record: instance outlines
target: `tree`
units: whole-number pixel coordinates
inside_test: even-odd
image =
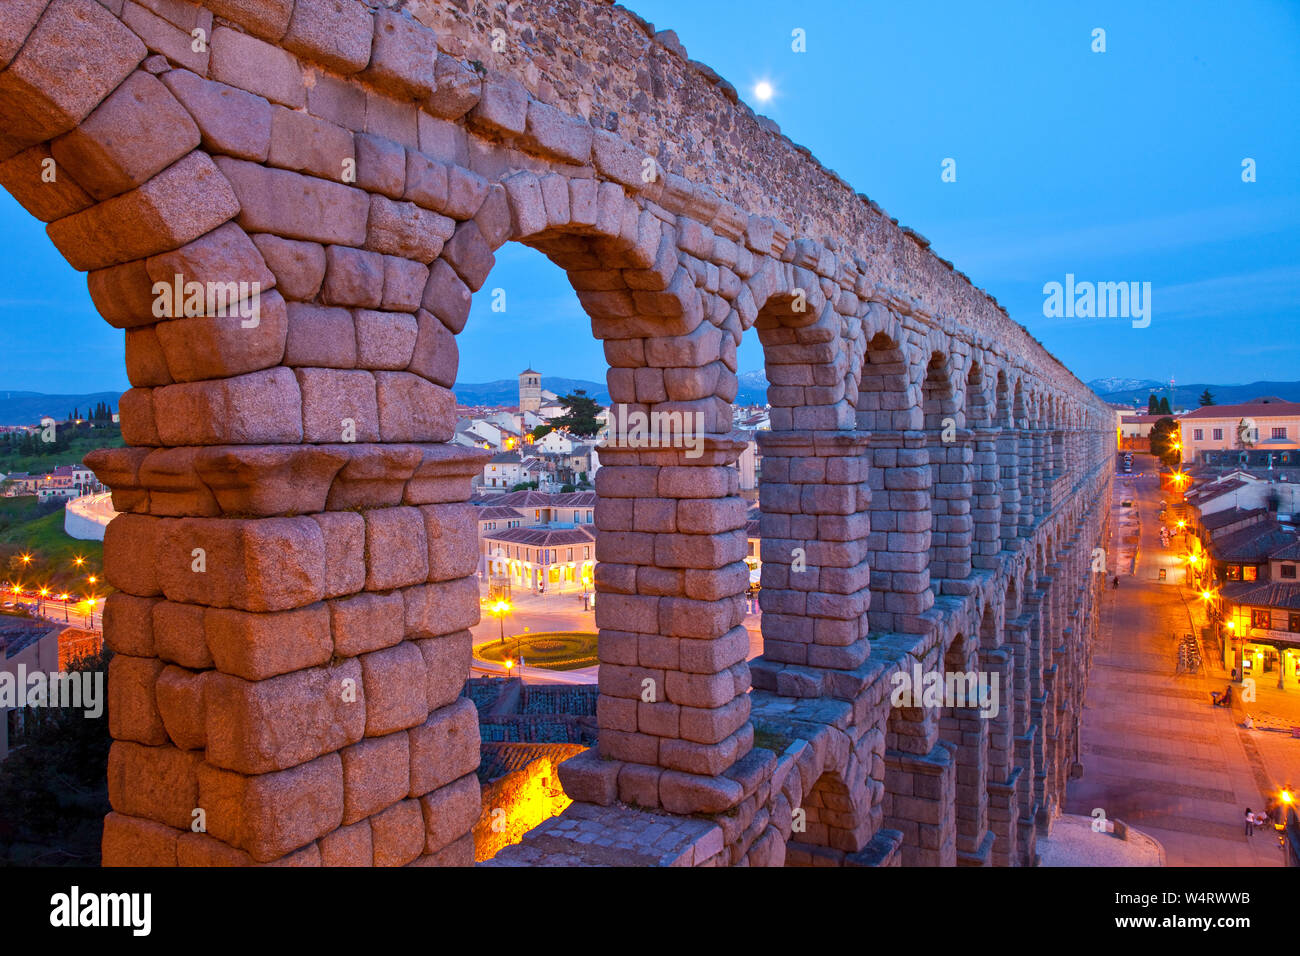
[[[547,434],[555,430],[555,426],[551,424],[542,424],[535,427],[530,434],[534,442],[538,441]]]
[[[1151,393],[1148,400],[1148,409],[1147,414],[1152,415],[1158,414],[1159,406],[1158,400],[1155,394]]]
[[[572,493],[577,490],[574,484],[569,483],[565,483],[561,488],[561,493]]]
[[[552,427],[566,429],[577,436],[592,436],[599,430],[599,422],[597,416],[603,408],[596,401],[588,396],[583,389],[575,389],[573,393],[561,397],[561,401],[566,407],[566,413],[551,420]]]
[[[1152,453],[1158,457],[1165,466],[1172,470],[1176,469],[1181,461],[1181,452],[1173,447],[1178,443],[1180,431],[1177,423],[1172,417],[1164,417],[1155,423],[1150,433],[1149,439]]]
[[[1199,398],[1199,405],[1203,407],[1206,406],[1212,406],[1216,404],[1216,402],[1212,392],[1207,387],[1203,392]]]
[[[1168,396],[1162,396],[1160,399],[1157,414],[1166,415],[1172,414]]]

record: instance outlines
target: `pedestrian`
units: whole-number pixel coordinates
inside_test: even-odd
[[[1118,589],[1119,584],[1119,580],[1118,575],[1114,575],[1112,583],[1113,589]]]
[[[1245,834],[1249,839],[1253,834],[1255,823],[1255,818],[1251,808],[1246,808],[1245,813]]]

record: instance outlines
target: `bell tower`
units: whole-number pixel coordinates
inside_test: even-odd
[[[519,374],[519,407],[521,412],[531,411],[535,413],[539,411],[541,403],[541,396],[540,373],[529,368]]]

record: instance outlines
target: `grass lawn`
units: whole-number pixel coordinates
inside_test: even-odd
[[[501,663],[507,658],[516,660],[522,654],[525,666],[564,671],[592,666],[598,663],[597,652],[597,634],[580,632],[540,632],[518,639],[513,636],[507,638],[504,644],[493,642],[476,646],[473,653],[481,660],[493,663]]]
[[[19,583],[25,588],[47,586],[54,590],[82,594],[92,590],[100,596],[107,590],[103,577],[103,542],[77,540],[64,533],[64,508],[42,514],[34,495],[0,499],[0,584]],[[30,564],[20,561],[23,554],[31,554]],[[92,586],[87,579],[91,574],[99,579]],[[77,556],[85,559],[80,567],[74,563]]]

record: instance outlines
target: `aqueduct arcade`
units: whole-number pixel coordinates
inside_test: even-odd
[[[599,745],[560,766],[571,809],[498,856],[497,863],[611,862],[698,865],[1030,864],[1077,761],[1078,724],[1097,624],[1094,551],[1107,540],[1111,436],[1109,409],[965,276],[742,103],[728,83],[628,10],[589,0],[464,4],[451,0],[8,0],[0,25],[0,183],[42,222],[111,325],[124,330],[130,389],[120,400],[126,448],[95,453],[92,463],[122,513],[106,533],[111,754],[105,864],[469,865],[479,806],[477,714],[461,694],[479,610],[470,484],[482,457],[452,443],[458,335],[503,243],[525,242],[565,271],[604,346],[611,400],[640,410],[699,413],[705,449],[604,447],[598,477]],[[765,351],[772,429],[762,437],[763,656],[746,662],[744,505],[732,466],[743,445],[732,431],[737,345],[756,333]],[[890,701],[896,673],[996,676],[1000,708]],[[157,313],[155,284],[174,279],[260,290],[257,312]]]

